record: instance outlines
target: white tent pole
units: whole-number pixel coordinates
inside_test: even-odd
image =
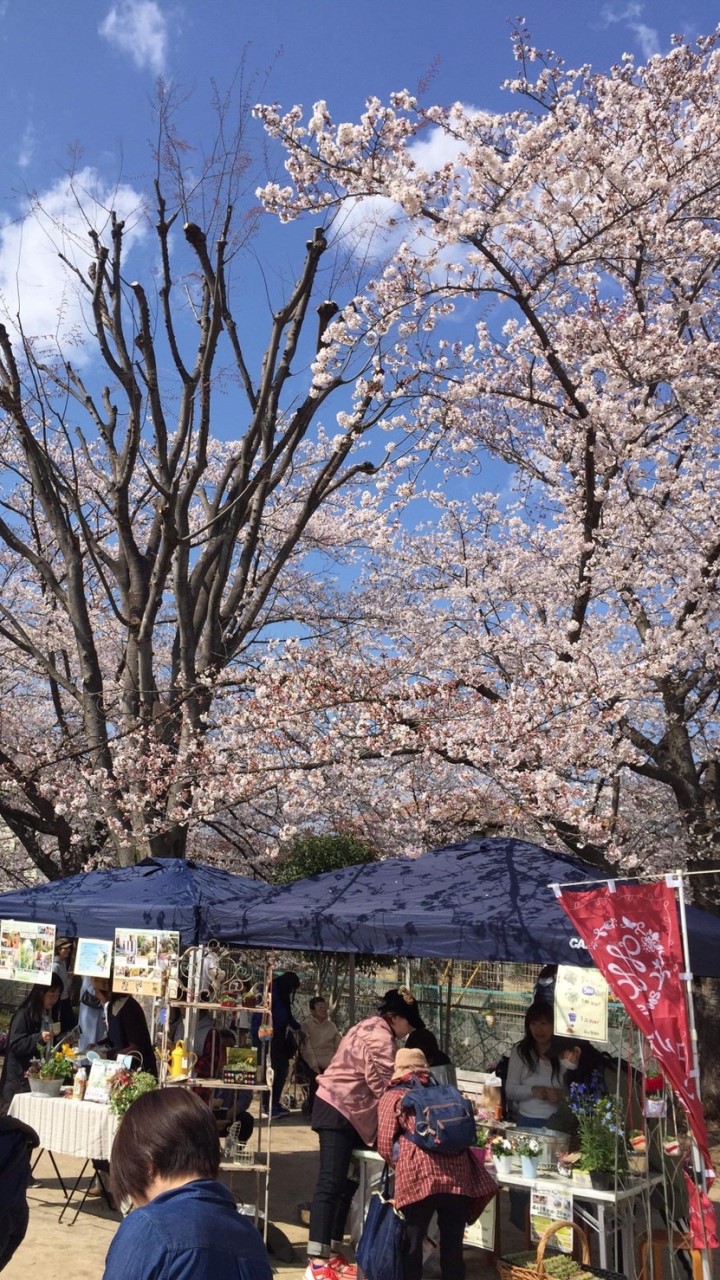
[[[697,1092],[698,1101],[701,1102],[700,1068],[692,986],[693,975],[690,970],[690,961],[683,873],[679,871],[666,878],[666,884],[676,889],[680,920],[685,972],[683,976],[685,985],[686,1005],[690,1032],[692,1065]],[[691,1145],[694,1172],[700,1175],[700,1184],[703,1192],[707,1192],[707,1183],[704,1162],[691,1129]],[[703,1280],[711,1280],[712,1268],[709,1248],[702,1248]]]

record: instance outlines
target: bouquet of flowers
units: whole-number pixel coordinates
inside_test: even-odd
[[[589,1084],[573,1083],[570,1087],[570,1107],[577,1120],[581,1159],[578,1167],[587,1171],[627,1172],[626,1147],[622,1128],[619,1101],[605,1093],[603,1077],[595,1072]]]
[[[27,1074],[29,1078],[72,1080],[76,1058],[76,1051],[66,1044],[55,1051],[44,1051],[45,1057],[32,1060],[28,1068]]]
[[[538,1139],[526,1134],[522,1134],[516,1141],[515,1148],[521,1157],[537,1158],[541,1150],[541,1145]]]
[[[506,1137],[497,1135],[490,1140],[490,1149],[493,1156],[496,1157],[511,1156],[514,1150],[512,1142]]]
[[[131,1104],[144,1093],[154,1090],[158,1087],[157,1079],[151,1073],[144,1071],[132,1071],[122,1068],[111,1077],[109,1083],[109,1107],[111,1112],[119,1118],[123,1116]]]

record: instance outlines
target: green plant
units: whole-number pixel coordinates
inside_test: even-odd
[[[516,1141],[515,1148],[521,1157],[536,1158],[540,1155],[541,1145],[538,1139],[529,1135],[523,1134]]]
[[[151,1073],[144,1071],[133,1072],[126,1069],[121,1069],[110,1078],[109,1087],[109,1106],[112,1113],[119,1118],[123,1116],[131,1104],[143,1094],[158,1088],[157,1080]]]
[[[32,1060],[28,1068],[27,1075],[31,1078],[72,1080],[75,1058],[75,1052],[65,1045],[55,1052],[43,1049],[44,1057]]]
[[[609,1096],[604,1090],[602,1078],[597,1073],[588,1084],[573,1083],[570,1088],[570,1107],[577,1120],[581,1157],[579,1168],[588,1171],[626,1172],[627,1168],[627,1156],[622,1126],[619,1101]]]

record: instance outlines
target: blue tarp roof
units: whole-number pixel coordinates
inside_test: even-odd
[[[242,913],[242,929],[233,935],[246,946],[403,956],[589,965],[591,960],[548,885],[598,878],[598,870],[580,861],[527,842],[505,838],[492,838],[443,847],[414,858],[395,858],[321,874],[277,888]],[[720,917],[688,907],[691,962],[697,975],[720,976]],[[228,938],[233,934],[230,914],[221,923],[221,936]]]
[[[220,920],[231,918],[234,910],[238,918],[249,903],[266,895],[267,887],[264,883],[180,858],[147,859],[132,867],[93,871],[31,888],[12,891],[0,896],[0,917],[55,924],[61,935],[113,939],[115,928],[142,928],[179,931],[184,946],[219,937]]]

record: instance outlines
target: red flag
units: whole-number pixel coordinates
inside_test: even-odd
[[[689,1232],[693,1248],[711,1249],[720,1247],[720,1243],[717,1236],[715,1207],[709,1197],[696,1183],[687,1170],[683,1169],[688,1198]]]
[[[588,948],[594,962],[648,1042],[687,1115],[709,1178],[714,1178],[706,1126],[699,1094],[699,1081],[694,1068],[684,978],[684,958],[675,893],[665,882],[605,886],[578,892],[560,892],[559,901]],[[707,1247],[705,1232],[702,1243],[695,1247]]]

